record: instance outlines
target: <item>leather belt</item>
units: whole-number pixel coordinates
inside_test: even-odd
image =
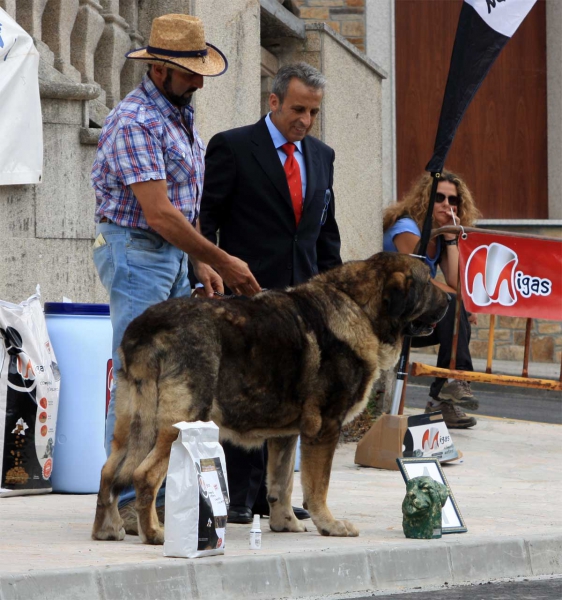
[[[104,216],[100,219],[100,223],[114,223],[111,220]]]

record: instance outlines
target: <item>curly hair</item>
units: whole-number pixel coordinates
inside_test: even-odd
[[[432,177],[430,173],[424,173],[405,195],[402,201],[397,202],[385,209],[383,216],[383,230],[385,231],[393,225],[399,218],[406,217],[412,218],[421,230],[427,212],[432,184]],[[460,202],[457,211],[461,226],[471,226],[482,215],[476,207],[473,197],[468,187],[458,175],[448,171],[443,171],[440,180],[449,182],[455,185]]]

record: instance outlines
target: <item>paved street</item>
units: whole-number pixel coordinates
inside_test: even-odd
[[[525,580],[516,582],[492,583],[457,587],[443,590],[387,595],[375,595],[357,597],[349,600],[370,600],[374,598],[378,600],[560,600],[562,596],[562,579],[555,579]]]
[[[476,418],[480,415],[523,420],[546,423],[562,424],[562,394],[558,392],[535,390],[530,391],[523,388],[472,384],[472,389],[480,404],[479,411],[470,411]],[[411,378],[407,384],[406,406],[410,408],[424,409],[428,400],[429,379]]]
[[[510,386],[472,383],[471,387],[480,404],[479,410],[473,412],[475,417],[487,415],[500,418],[524,420],[546,423],[562,424],[562,392]],[[410,377],[407,384],[406,406],[413,409],[424,409],[429,398],[428,393],[432,377]],[[560,376],[560,363],[529,363],[529,376],[551,380],[558,380]],[[493,364],[493,373],[521,376],[522,362],[497,360]],[[437,356],[413,350],[410,356],[410,362],[419,362],[435,366]],[[473,358],[474,369],[478,372],[485,372],[486,363],[484,359]]]

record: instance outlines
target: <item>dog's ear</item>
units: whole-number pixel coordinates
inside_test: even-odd
[[[405,273],[399,271],[391,274],[387,280],[383,292],[382,301],[388,315],[392,318],[396,318],[405,313],[411,302],[409,284]]]

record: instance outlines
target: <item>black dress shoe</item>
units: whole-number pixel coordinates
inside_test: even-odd
[[[293,506],[292,508],[296,518],[300,520],[310,519],[310,515],[306,509],[302,508]],[[269,516],[270,513],[269,504],[265,506],[258,506],[254,505],[254,511],[257,515],[259,513],[261,517]]]
[[[293,506],[292,508],[296,518],[299,520],[303,520],[311,518],[310,517],[310,515],[308,511],[303,508]]]
[[[229,523],[248,524],[253,522],[253,517],[252,510],[245,506],[234,506],[230,505],[228,512],[227,521]]]

